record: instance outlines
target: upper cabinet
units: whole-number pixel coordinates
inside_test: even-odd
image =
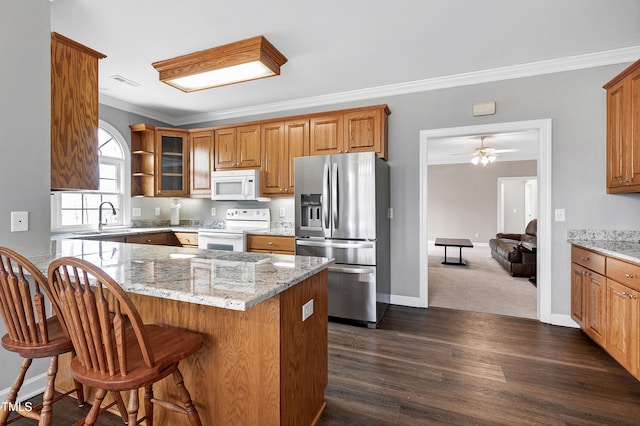
[[[279,195],[290,196],[294,195],[294,179],[293,166],[294,158],[309,155],[309,120],[304,119],[281,122],[266,123],[262,125],[262,157],[261,194],[267,196],[275,196]]]
[[[294,159],[302,156],[356,152],[376,152],[382,159],[387,159],[387,141],[389,109],[385,104],[367,107],[304,115],[215,127],[185,130],[179,129],[159,128],[146,124],[131,125],[132,163],[132,196],[207,197],[211,195],[211,171],[216,170],[243,169],[260,169],[261,196],[294,196]]]
[[[192,197],[206,197],[211,195],[211,172],[214,168],[214,130],[210,129],[195,129],[190,131],[189,135],[190,139],[190,193]]]
[[[146,124],[135,124],[130,126],[131,130],[131,146],[132,152],[131,169],[132,173],[131,190],[131,196],[183,197],[189,195],[189,166],[188,131],[179,129],[159,128]]]
[[[98,60],[107,56],[54,32],[51,36],[51,190],[99,190],[98,126]]]
[[[325,115],[313,116],[310,121],[310,155],[319,155],[358,152],[364,152],[375,151],[382,159],[387,159],[388,153],[387,147],[388,123],[388,116],[391,112],[385,104],[377,106],[362,108],[333,113]]]
[[[261,156],[260,141],[260,124],[223,128],[215,130],[215,169],[252,168],[260,167]]]
[[[158,177],[156,180],[156,196],[169,197],[189,196],[189,168],[188,131],[176,129],[156,128],[156,168]]]
[[[640,59],[625,70],[604,86],[607,92],[607,193],[640,192]]]

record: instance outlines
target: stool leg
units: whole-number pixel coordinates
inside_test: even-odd
[[[183,377],[178,368],[176,367],[172,373],[173,378],[176,385],[179,391],[181,400],[183,402],[185,410],[191,425],[194,426],[201,426],[202,424],[199,415],[195,406],[192,401],[190,394],[186,388],[183,381]]]
[[[4,425],[6,422],[11,412],[10,406],[14,404],[16,400],[18,392],[22,385],[27,371],[32,362],[32,359],[25,358],[21,364],[20,370],[18,375],[11,387],[8,395],[5,401],[2,405],[2,409],[0,411],[0,424]]]
[[[154,409],[152,399],[153,401],[153,391],[152,384],[145,386],[144,399],[144,404],[146,424],[148,426],[153,426],[153,421]]]
[[[58,355],[51,357],[49,368],[47,372],[47,381],[43,397],[42,408],[40,412],[40,419],[38,425],[41,426],[50,426],[52,421],[52,401],[55,395],[55,379],[58,368]]]
[[[104,398],[107,392],[103,389],[97,389],[94,399],[93,405],[86,417],[84,425],[86,426],[90,426],[95,423],[100,412],[100,409]]]
[[[128,417],[128,425],[137,425],[137,418],[139,407],[139,398],[137,389],[132,389],[129,394]]]

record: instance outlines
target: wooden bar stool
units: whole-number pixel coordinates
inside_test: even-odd
[[[197,352],[202,347],[202,337],[198,334],[173,328],[144,324],[138,312],[125,292],[114,280],[101,269],[86,261],[70,257],[64,257],[51,262],[48,273],[53,299],[58,306],[71,337],[76,354],[71,363],[71,375],[80,382],[97,389],[94,404],[86,418],[85,425],[93,425],[97,418],[102,401],[107,391],[129,391],[128,420],[130,426],[145,421],[148,426],[153,425],[153,407],[156,403],[163,408],[187,415],[191,425],[201,425],[201,421],[178,368],[179,361]],[[156,400],[153,395],[153,384],[171,374],[172,375],[184,407],[168,401]],[[144,388],[144,416],[138,420],[139,401],[138,388]]]
[[[0,247],[0,309],[7,331],[0,342],[6,350],[17,353],[24,359],[19,372],[0,411],[0,425],[6,425],[22,417],[26,417],[37,420],[39,425],[50,425],[52,418],[52,403],[75,391],[77,395],[79,407],[83,406],[85,401],[82,385],[76,381],[74,390],[55,397],[55,379],[58,367],[58,355],[73,351],[73,346],[56,305],[52,305],[54,316],[48,317],[46,298],[52,299],[46,277],[27,259],[11,249]],[[25,407],[15,405],[16,398],[33,359],[51,357],[47,375],[47,381],[42,404],[30,410]],[[31,286],[26,274],[33,278],[33,286]],[[12,411],[19,415],[9,420]]]

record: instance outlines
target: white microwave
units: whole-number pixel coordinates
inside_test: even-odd
[[[212,189],[211,199],[218,201],[239,201],[246,200],[269,201],[270,198],[260,197],[260,174],[259,170],[251,169],[253,170],[230,170],[214,171],[211,173]]]

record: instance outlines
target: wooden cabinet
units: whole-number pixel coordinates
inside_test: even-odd
[[[277,254],[288,254],[293,255],[295,251],[295,238],[291,236],[256,235],[248,233],[246,246],[248,252],[259,252]]]
[[[156,196],[165,197],[176,197],[187,196],[189,193],[189,155],[187,137],[188,131],[184,130],[164,128],[156,128]]]
[[[125,236],[125,243],[149,244],[154,245],[167,245],[172,246],[177,245],[177,241],[175,235],[171,232],[156,232],[134,235],[129,235]]]
[[[640,265],[635,264],[572,245],[572,293],[571,316],[589,336],[638,379],[640,376],[640,354],[638,345],[640,344],[640,315],[637,298],[640,294]]]
[[[574,246],[572,250],[571,307],[571,316],[592,339],[601,345],[605,346],[606,303],[605,276],[605,256]]]
[[[131,171],[132,175],[131,184],[131,196],[146,196],[151,197],[155,195],[155,131],[155,127],[147,124],[136,124],[130,126],[131,130]]]
[[[310,120],[310,155],[319,155],[358,152],[366,152],[375,151],[382,159],[387,159],[388,153],[387,143],[388,127],[388,116],[390,112],[386,105],[356,109],[319,116],[313,116]]]
[[[132,174],[131,189],[132,196],[181,197],[189,195],[189,186],[190,180],[189,169],[188,131],[179,129],[159,128],[146,124],[135,124],[130,126],[131,130],[131,148],[132,152],[131,169]]]
[[[637,368],[638,322],[638,292],[611,279],[607,279],[607,322],[606,349],[610,355],[629,371],[633,374],[637,374]]]
[[[604,86],[607,92],[607,193],[640,192],[640,61],[637,61]]]
[[[98,60],[106,56],[61,35],[54,32],[51,36],[51,190],[99,190],[98,123]]]
[[[195,232],[173,232],[176,238],[179,245],[183,247],[187,247],[198,248],[198,234]]]
[[[260,143],[260,124],[224,128],[215,130],[215,169],[252,168],[260,167],[261,154]]]
[[[294,192],[294,170],[293,166],[295,158],[309,155],[309,120],[303,119],[299,120],[263,124],[261,132],[262,140],[261,194],[267,196],[276,196],[280,195],[293,196]]]
[[[192,197],[209,197],[211,194],[211,173],[214,169],[214,131],[211,129],[199,129],[190,131],[190,141],[189,145],[190,149],[190,193]]]

